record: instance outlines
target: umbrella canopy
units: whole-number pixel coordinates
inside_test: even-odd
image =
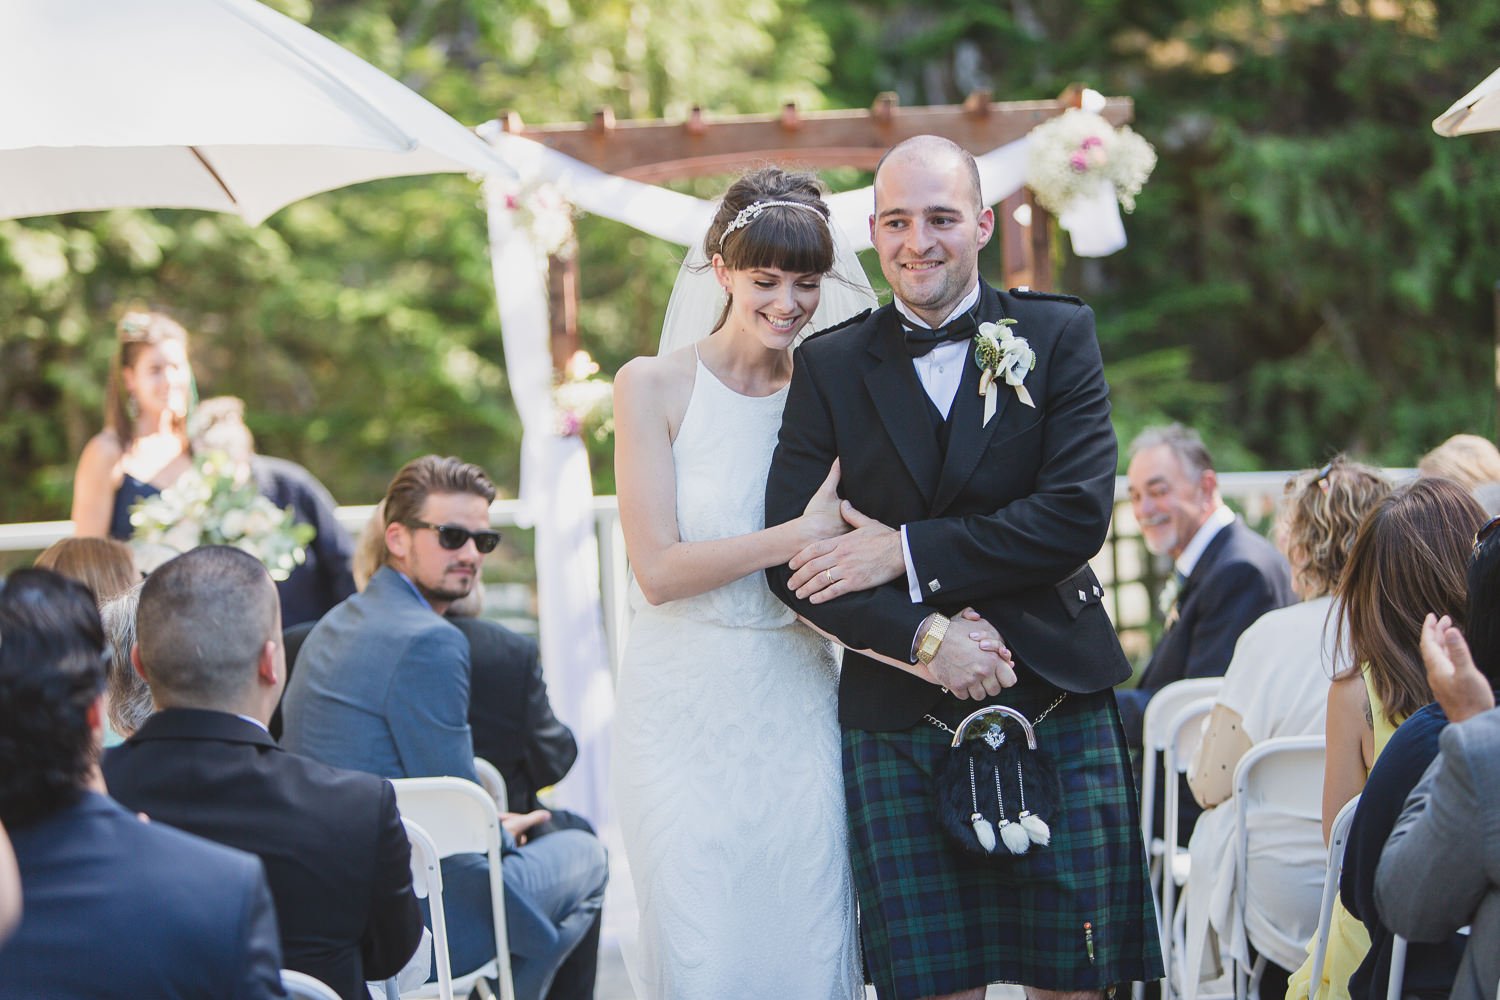
[[[319,34],[252,0],[8,0],[0,5],[0,176],[0,219],[119,207],[198,208],[236,213],[252,224],[307,195],[375,178],[440,172],[513,173],[496,152],[469,130],[405,86]]]
[[[1498,69],[1431,123],[1434,130],[1441,135],[1450,136],[1500,129],[1500,69]]]

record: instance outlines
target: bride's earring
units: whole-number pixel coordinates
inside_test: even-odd
[[[128,418],[133,422],[139,418],[140,414],[140,407],[137,396],[132,392],[127,394],[125,402],[125,410]]]

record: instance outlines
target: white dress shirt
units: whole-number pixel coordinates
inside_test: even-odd
[[[1235,520],[1235,512],[1221,503],[1200,527],[1176,559],[1174,565],[1184,580],[1189,578],[1207,546],[1217,534]]]

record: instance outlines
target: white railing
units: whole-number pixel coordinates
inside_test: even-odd
[[[1126,642],[1128,652],[1139,653],[1149,637],[1145,632],[1151,620],[1152,597],[1165,566],[1157,566],[1145,550],[1129,506],[1126,478],[1117,476],[1115,517],[1104,547],[1091,563],[1108,592],[1107,609]],[[628,623],[627,585],[628,567],[615,496],[595,497],[593,507],[600,559],[600,585],[604,626],[612,666],[616,666]],[[1221,472],[1217,478],[1224,497],[1254,526],[1265,530],[1291,472],[1273,471],[1245,473]],[[68,521],[0,525],[0,552],[37,552],[72,532]],[[338,508],[338,519],[356,538],[374,509],[371,504]],[[519,500],[500,500],[491,505],[492,526],[515,529],[520,509]],[[1415,476],[1415,469],[1385,469],[1391,482],[1404,482]]]

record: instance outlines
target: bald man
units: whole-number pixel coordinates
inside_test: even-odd
[[[1117,449],[1092,312],[1074,297],[991,289],[979,276],[978,253],[993,235],[994,213],[982,203],[973,156],[944,138],[920,135],[887,152],[876,172],[871,235],[896,301],[806,341],[799,349],[767,490],[767,524],[799,514],[837,457],[850,533],[806,548],[787,565],[767,570],[773,590],[800,615],[847,646],[839,692],[848,816],[867,961],[880,997],[980,997],[990,982],[1022,983],[1033,998],[1100,994],[1115,984],[1162,976],[1127,752],[1111,687],[1130,674],[1087,562],[1102,546],[1111,514]],[[1012,706],[1036,723],[1036,737],[1061,771],[1062,801],[1049,817],[1051,840],[1019,854],[970,855],[950,840],[939,824],[932,793],[954,730],[970,712],[992,703]],[[1010,383],[1002,376],[983,393],[974,337],[989,322],[995,338],[1023,337],[1036,361],[1023,356]]]

